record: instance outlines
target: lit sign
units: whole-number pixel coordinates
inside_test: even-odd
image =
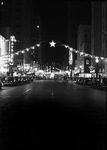
[[[89,64],[89,60],[87,58],[86,62],[87,66]]]
[[[69,63],[71,66],[73,62],[72,51],[69,51]]]

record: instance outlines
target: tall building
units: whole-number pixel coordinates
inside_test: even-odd
[[[67,46],[68,44],[71,48],[72,46],[72,34],[71,30],[72,24],[71,11],[71,6],[72,4],[69,0],[68,2],[68,6],[67,4],[68,9],[67,16]],[[66,54],[66,58],[65,65],[71,67],[69,68],[73,68],[73,52],[69,53],[69,51],[67,51]],[[69,59],[70,57],[70,61]],[[71,55],[71,53],[72,53],[72,54]]]
[[[34,16],[32,7],[33,1],[31,0],[8,0],[2,0],[4,1],[2,5],[1,6],[2,18],[1,16],[2,21],[2,25],[1,23],[2,28],[6,27],[10,27],[14,32],[14,34],[17,40],[16,45],[16,49],[13,50],[15,51],[22,50],[36,44],[41,42],[42,40],[42,21],[40,16]],[[39,47],[35,47],[35,49],[33,49],[24,53],[23,54],[19,53],[19,55],[15,56],[15,64],[18,65],[28,64],[32,65],[36,63],[37,62],[42,65],[42,48],[41,46]],[[9,38],[9,35],[4,34]],[[0,34],[3,34],[3,30],[1,30],[2,33]]]
[[[102,57],[107,58],[107,49],[106,51],[107,45],[107,33],[106,35],[107,29],[107,3],[106,1],[100,2],[100,1],[98,2],[92,2],[92,16],[91,33],[91,51],[92,55],[96,56],[99,58],[92,58],[91,63],[92,66],[95,67],[95,76],[98,77],[100,76],[98,75],[105,76],[107,77],[107,59],[100,59],[100,57]],[[97,59],[97,62],[96,60]]]
[[[1,26],[3,27],[7,27],[7,26],[11,28],[14,32],[16,38],[18,42],[17,41],[17,46],[16,51],[27,48],[27,47],[31,46],[31,31],[32,25],[31,27],[32,17],[32,0],[31,1],[23,0],[24,1],[18,0],[5,0],[3,3],[2,8],[2,15],[1,19],[2,23]],[[28,52],[23,55],[21,53],[18,57],[17,55],[17,63],[22,63],[22,59],[23,59],[23,63],[30,63],[30,52]]]
[[[91,54],[91,25],[84,25],[80,24],[78,28],[77,35],[77,51],[78,49],[79,53],[77,53],[77,60],[75,62],[76,72],[79,76],[83,77],[87,77],[90,76],[90,72],[89,67],[91,64],[91,58],[88,56],[84,56],[84,52],[85,53]]]
[[[102,3],[102,53],[105,58],[106,58],[104,64],[104,69],[103,67],[104,72],[104,76],[107,77],[107,2],[106,1]]]
[[[35,15],[37,16],[33,16],[32,29],[32,37],[31,41],[32,39],[32,44],[35,45],[35,44],[39,44],[41,45],[37,47],[36,46],[34,50],[32,50],[31,54],[31,58],[32,62],[38,62],[41,66],[42,64],[42,46],[41,42],[43,41],[42,26],[42,21],[41,16]]]
[[[68,59],[69,57],[67,52],[64,56],[63,66],[63,70],[68,70]]]
[[[7,75],[7,72],[9,72],[9,55],[5,55],[8,54],[9,54],[9,43],[1,34],[0,36],[0,76],[3,75]]]

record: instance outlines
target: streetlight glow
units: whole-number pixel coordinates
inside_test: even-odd
[[[37,44],[37,47],[40,47],[40,44]]]
[[[97,64],[99,61],[98,57],[97,56],[95,60]]]
[[[37,25],[37,28],[39,28],[39,25]]]

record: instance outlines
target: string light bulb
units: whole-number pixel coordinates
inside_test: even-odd
[[[63,44],[60,46],[64,46],[64,47],[69,49],[70,50],[75,52],[76,53],[80,53],[80,55],[83,55],[84,53],[84,56],[88,56],[94,59],[96,59],[94,60],[98,63],[100,59],[103,60],[105,60],[106,63],[107,59],[107,58],[103,57],[100,57],[92,55],[87,53],[81,52],[70,47],[67,45]],[[40,43],[39,43],[35,45],[25,49],[27,51],[29,51],[31,49],[35,49],[35,46],[40,47]],[[10,39],[12,41],[11,46],[12,49],[13,47],[13,41],[16,42],[17,40],[16,41],[15,36],[11,36]],[[20,50],[17,52],[13,53],[13,55],[18,55],[21,51],[21,53],[25,53],[25,51],[24,50]],[[52,45],[50,46],[54,46],[54,48],[56,43],[53,41],[49,43]],[[42,40],[41,44],[43,42]],[[7,54],[6,53],[6,55],[7,55]]]
[[[37,47],[40,47],[40,44],[37,44]]]
[[[34,45],[33,47],[32,45],[31,49],[35,49]]]
[[[29,48],[26,48],[26,51],[29,51]]]
[[[24,53],[24,49],[23,51],[20,52],[23,53]]]
[[[105,59],[103,58],[105,57],[101,57],[101,60]]]

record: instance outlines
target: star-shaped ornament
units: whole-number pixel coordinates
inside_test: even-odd
[[[53,39],[51,43],[50,41],[50,47],[55,47],[56,42],[54,42]]]

